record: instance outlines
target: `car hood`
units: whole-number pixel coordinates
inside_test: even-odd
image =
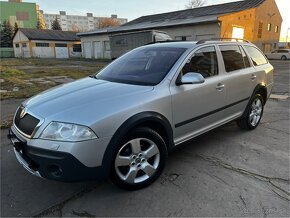
[[[27,110],[44,119],[58,115],[67,117],[73,111],[75,115],[76,110],[80,114],[90,111],[92,114],[98,112],[111,109],[117,103],[124,99],[129,99],[136,95],[153,90],[153,87],[149,86],[142,86],[117,83],[106,81],[88,77],[80,80],[53,88],[41,93],[25,101],[22,105],[27,108]]]

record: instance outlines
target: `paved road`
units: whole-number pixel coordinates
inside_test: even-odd
[[[271,61],[271,62],[275,68],[274,74],[274,78],[275,84],[273,91],[274,94],[289,94],[290,84],[289,86],[290,78],[290,61]]]
[[[249,132],[240,130],[232,123],[217,129],[183,145],[170,155],[167,166],[160,179],[151,186],[143,190],[134,192],[126,192],[115,187],[109,181],[69,184],[45,180],[34,177],[27,173],[17,162],[13,154],[11,146],[5,136],[6,132],[1,130],[1,216],[79,216],[83,217],[104,216],[264,216],[289,216],[289,203],[290,195],[289,184],[289,100],[282,101],[271,99],[267,104],[261,125],[255,131]],[[280,62],[273,62],[276,67],[274,93],[289,93],[289,82],[290,62]],[[2,106],[1,117],[12,112],[19,102],[9,101],[3,101]]]

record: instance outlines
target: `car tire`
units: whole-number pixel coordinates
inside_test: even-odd
[[[287,60],[287,58],[284,54],[281,58],[281,60]]]
[[[261,120],[264,110],[264,102],[263,98],[260,94],[256,94],[251,100],[248,105],[245,112],[245,116],[243,116],[243,118],[237,120],[237,124],[241,129],[250,130],[254,130],[259,124]]]
[[[135,129],[128,134],[117,147],[115,151],[111,171],[111,180],[114,184],[123,189],[130,190],[136,190],[144,188],[154,182],[160,175],[165,165],[167,157],[167,149],[166,144],[161,136],[155,131],[149,128],[144,127]]]

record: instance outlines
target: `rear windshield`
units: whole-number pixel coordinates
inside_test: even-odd
[[[125,83],[129,84],[142,85],[156,85],[161,82],[174,65],[176,62],[185,51],[185,48],[159,47],[146,47],[148,48],[143,48],[132,51],[114,61],[99,73],[96,77],[98,79],[105,80],[113,82]]]

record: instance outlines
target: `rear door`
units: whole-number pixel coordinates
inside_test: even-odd
[[[235,118],[240,116],[243,112],[251,96],[256,85],[257,76],[254,69],[251,65],[249,60],[243,48],[237,44],[227,44],[225,45],[219,45],[219,52],[220,52],[224,68],[223,71],[225,75],[224,80],[226,91],[226,95],[225,116]]]

